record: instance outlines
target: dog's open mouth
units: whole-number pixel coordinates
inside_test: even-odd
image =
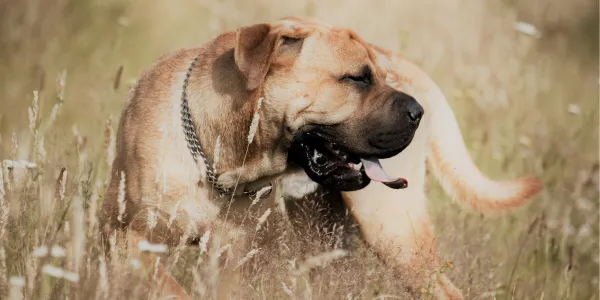
[[[289,159],[293,162],[301,166],[312,180],[328,188],[332,188],[341,191],[350,191],[362,189],[369,184],[371,180],[380,182],[391,188],[398,189],[406,188],[408,184],[405,178],[393,178],[388,175],[381,165],[378,158],[374,156],[359,156],[341,146],[318,134],[305,133],[296,137],[289,150]]]

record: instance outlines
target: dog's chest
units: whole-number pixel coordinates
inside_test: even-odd
[[[285,199],[300,199],[306,196],[315,193],[319,185],[313,181],[302,171],[292,173],[286,174],[280,178],[278,183],[279,195]]]

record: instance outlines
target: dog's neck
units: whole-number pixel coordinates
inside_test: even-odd
[[[207,52],[216,47],[206,47],[188,71],[186,90],[181,93],[187,97],[190,118],[196,123],[185,129],[191,153],[199,144],[202,149],[202,158],[197,159],[198,164],[206,169],[206,176],[209,182],[214,178],[214,185],[218,186],[224,194],[231,192],[238,194],[252,194],[255,190],[268,185],[278,175],[284,172],[287,165],[287,157],[284,143],[278,142],[274,136],[281,136],[281,132],[274,132],[267,116],[273,113],[268,104],[264,102],[259,106],[259,100],[262,96],[262,87],[250,92],[244,89],[243,80],[235,68],[232,49],[215,52]],[[195,128],[197,146],[194,142],[194,137],[188,134],[191,128]],[[254,118],[259,118],[257,126],[250,128]],[[185,124],[185,110],[182,105],[182,116]],[[213,85],[208,88],[202,88],[207,85]]]

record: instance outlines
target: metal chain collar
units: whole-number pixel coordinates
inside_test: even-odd
[[[192,71],[200,58],[198,54],[191,63],[187,71],[182,88],[181,107],[181,116],[183,128],[188,147],[195,162],[198,162],[198,157],[202,160],[205,166],[207,179],[218,192],[222,195],[227,195],[229,196],[234,195],[234,191],[219,185],[216,176],[215,171],[203,151],[199,140],[196,134],[196,127],[192,119],[189,108],[187,97],[187,89]],[[256,190],[248,190],[243,192],[244,195],[251,196],[257,195],[258,191]],[[266,196],[270,191],[262,195]]]

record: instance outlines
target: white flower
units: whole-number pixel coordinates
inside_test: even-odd
[[[62,278],[69,281],[74,282],[78,282],[79,280],[79,275],[73,272],[66,271],[63,269],[55,266],[49,265],[45,265],[41,268],[43,273],[56,278]]]
[[[167,252],[168,247],[164,244],[152,244],[145,240],[144,241],[140,241],[138,244],[140,251],[144,252],[144,251],[156,253],[163,253]]]
[[[33,162],[31,162],[23,160],[4,160],[3,163],[4,167],[7,168],[35,168],[36,166],[37,165]]]
[[[583,224],[585,225],[581,226],[577,235],[578,237],[582,238],[586,238],[591,236],[593,232],[591,226],[588,224]]]
[[[135,269],[137,269],[141,268],[142,264],[141,264],[140,260],[136,259],[132,259],[130,261],[130,265]]]
[[[23,287],[25,284],[25,278],[23,277],[18,276],[14,276],[9,279],[9,281],[10,285],[14,286]]]
[[[292,290],[286,286],[286,285],[282,280],[281,285],[282,283],[282,287],[284,291],[284,292],[290,296],[294,295],[293,294]]]
[[[66,250],[63,248],[59,246],[55,245],[48,251],[49,250],[47,246],[43,245],[33,250],[32,254],[33,256],[38,257],[43,257],[47,256],[49,252],[52,257],[65,257],[66,255]]]
[[[55,258],[61,257],[65,257],[66,255],[66,250],[63,248],[59,246],[54,245],[51,249],[51,253],[50,251],[52,257],[57,257]]]
[[[521,136],[519,139],[520,144],[524,145],[525,146],[530,146],[531,144],[531,140],[526,136]]]
[[[43,257],[47,256],[48,252],[48,247],[44,245],[43,246],[36,248],[32,253],[33,256],[38,257]]]
[[[579,105],[575,104],[569,104],[568,108],[568,112],[572,114],[578,115],[581,114],[581,109]]]
[[[529,23],[519,21],[514,24],[513,28],[518,31],[527,35],[532,36],[537,38],[541,37],[541,32],[533,25]]]

